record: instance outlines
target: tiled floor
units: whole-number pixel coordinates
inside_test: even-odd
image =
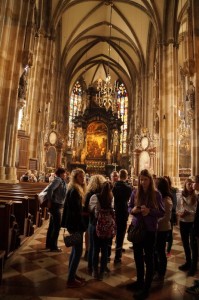
[[[123,255],[122,265],[115,267],[111,261],[109,266],[111,270],[110,276],[101,281],[96,281],[86,273],[87,267],[86,261],[82,258],[79,268],[79,275],[85,277],[87,282],[85,287],[77,289],[70,289],[66,288],[67,267],[70,250],[65,247],[63,243],[63,230],[60,234],[59,245],[64,251],[61,253],[52,253],[45,250],[45,239],[47,222],[42,228],[38,229],[36,233],[26,242],[6,261],[3,276],[3,281],[0,287],[0,299],[9,300],[16,300],[20,299],[27,300],[68,300],[83,299],[92,300],[105,299],[109,300],[114,299],[122,299],[126,300],[133,299],[133,293],[126,288],[126,284],[135,280],[135,266],[133,258],[133,252],[129,249],[130,243],[125,240],[124,248],[127,249]],[[179,236],[178,229],[175,229],[174,238],[174,242],[172,250],[172,255],[168,260],[168,267],[166,279],[163,285],[153,284],[151,293],[148,299],[158,300],[159,299],[164,300],[197,299],[185,292],[185,287],[193,285],[193,277],[187,277],[185,273],[178,270],[178,266],[184,262],[184,254]],[[195,277],[199,277],[199,271]]]

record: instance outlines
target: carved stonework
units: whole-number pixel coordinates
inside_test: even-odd
[[[183,65],[183,68],[184,74],[191,76],[193,76],[195,72],[195,61],[190,59],[191,60],[186,60]]]
[[[23,52],[22,63],[23,67],[27,67],[25,66],[31,67],[33,64],[33,53],[29,51],[25,51]]]
[[[18,91],[18,98],[22,100],[23,99],[25,100],[26,99],[27,85],[27,72],[25,69],[24,71],[21,77],[20,76]]]

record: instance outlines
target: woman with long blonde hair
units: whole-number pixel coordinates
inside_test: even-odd
[[[156,236],[158,224],[158,219],[164,216],[164,206],[162,200],[161,194],[156,190],[152,176],[146,168],[140,172],[138,179],[138,189],[132,193],[129,205],[129,214],[133,215],[132,222],[133,226],[139,226],[139,224],[143,222],[145,226],[146,233],[143,240],[133,243],[133,248],[137,274],[137,281],[132,283],[129,287],[130,288],[137,291],[133,298],[140,299],[144,299],[148,297],[150,287],[153,279],[154,269],[154,252]],[[146,265],[146,271],[145,273],[144,262]]]
[[[72,288],[77,288],[85,285],[85,280],[76,274],[79,263],[81,258],[83,247],[83,233],[86,229],[84,222],[83,211],[83,207],[85,200],[86,189],[85,176],[85,171],[79,168],[75,169],[71,172],[70,181],[68,187],[65,204],[64,208],[68,207],[64,211],[63,215],[63,219],[62,226],[66,228],[71,233],[79,232],[82,236],[81,242],[76,245],[72,246],[72,249],[69,260],[69,269],[68,274],[67,287]]]

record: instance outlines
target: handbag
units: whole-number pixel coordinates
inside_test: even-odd
[[[70,247],[80,244],[82,241],[82,234],[79,232],[75,232],[68,235],[65,234],[65,229],[64,231],[64,237],[63,235],[64,242],[66,247]]]
[[[145,239],[146,233],[146,227],[143,218],[142,219],[138,221],[140,222],[138,224],[134,225],[131,223],[128,228],[127,233],[127,240],[133,243],[141,243]]]
[[[41,191],[38,195],[38,199],[40,204],[40,207],[44,208],[45,207],[49,207],[49,199],[47,197],[47,190],[43,189],[45,190]]]

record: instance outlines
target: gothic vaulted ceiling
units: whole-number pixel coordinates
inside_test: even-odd
[[[163,31],[166,16],[165,15],[166,7],[169,1],[161,0],[107,0],[103,1],[99,0],[92,1],[80,0],[52,0],[52,25],[55,31],[59,29],[61,32],[61,38],[60,45],[61,49],[62,65],[66,74],[66,79],[72,85],[82,75],[87,84],[91,83],[100,78],[105,78],[109,70],[112,80],[120,79],[125,83],[127,87],[130,87],[133,81],[139,74],[145,70],[149,48],[151,33],[155,36],[156,41],[159,42],[164,38]],[[176,10],[176,16],[179,12],[174,7],[178,1],[173,0],[173,10]],[[181,0],[182,6],[185,0]]]

